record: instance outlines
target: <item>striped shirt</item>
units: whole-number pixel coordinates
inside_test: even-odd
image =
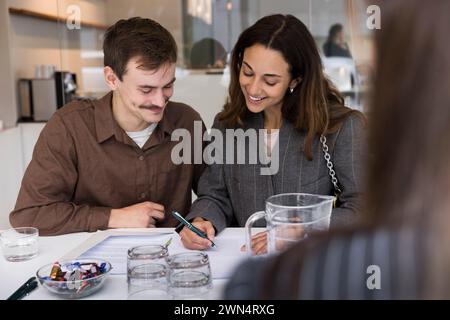
[[[303,244],[299,244],[278,256],[267,258],[258,258],[249,260],[243,263],[227,285],[226,298],[231,299],[319,299],[323,300],[338,299],[352,300],[357,299],[420,299],[423,293],[424,283],[423,279],[425,255],[424,238],[422,233],[410,228],[404,228],[399,230],[379,229],[375,231],[362,231],[339,235],[305,248]]]

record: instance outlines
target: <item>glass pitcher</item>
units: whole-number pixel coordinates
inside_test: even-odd
[[[252,256],[251,244],[252,232],[251,230],[254,223],[260,219],[265,218],[267,224],[268,238],[268,254],[273,254],[283,251],[288,247],[293,244],[308,237],[312,232],[328,230],[330,221],[334,196],[330,196],[299,193],[287,193],[271,196],[266,201],[266,207],[265,211],[256,212],[248,218],[245,226],[246,230],[246,238],[247,252]]]

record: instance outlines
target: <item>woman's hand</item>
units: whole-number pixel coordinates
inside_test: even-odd
[[[215,234],[215,230],[211,222],[207,221],[200,217],[198,217],[193,220],[192,225],[207,235],[208,239],[205,239],[199,236],[188,228],[185,226],[179,234],[182,242],[184,246],[188,249],[195,250],[204,250],[211,247]],[[207,240],[209,239],[212,241]]]
[[[266,254],[267,252],[267,236],[268,232],[267,231],[263,231],[252,236],[252,253],[255,255],[259,255]],[[247,250],[246,245],[241,246],[241,251],[245,251]]]
[[[278,227],[274,235],[274,242],[276,251],[283,251],[287,249],[292,244],[301,240],[306,236],[304,228],[302,225],[288,225],[286,226]],[[268,231],[263,231],[252,236],[252,255],[260,255],[267,253]],[[241,246],[241,251],[246,251],[246,245]]]

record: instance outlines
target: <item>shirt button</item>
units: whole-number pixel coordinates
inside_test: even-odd
[[[145,198],[146,194],[145,193],[141,193],[140,198],[143,199]]]
[[[144,160],[144,156],[142,154],[141,157],[140,155],[138,159],[142,161]]]

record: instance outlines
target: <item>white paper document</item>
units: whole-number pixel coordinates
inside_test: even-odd
[[[103,259],[109,261],[113,267],[110,274],[123,275],[127,274],[127,252],[129,248],[142,245],[155,244],[163,245],[170,239],[172,239],[168,249],[170,255],[189,251],[182,244],[179,236],[176,232],[154,233],[130,235],[110,235],[77,257],[80,259]],[[240,248],[244,242],[243,236],[232,234],[234,235],[220,235],[213,240],[217,246],[204,251],[209,257],[212,275],[213,279],[228,279],[232,274],[239,263],[247,257],[245,253],[241,252]]]

